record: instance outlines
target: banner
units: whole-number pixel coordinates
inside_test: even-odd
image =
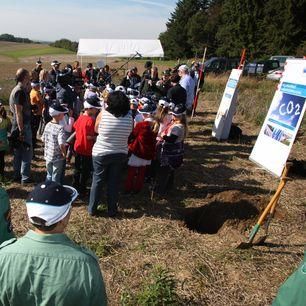
[[[261,130],[251,154],[250,159],[273,174],[280,177],[285,166],[305,111],[306,105],[305,101],[306,97],[306,60],[287,60],[283,76],[276,92]]]
[[[241,76],[242,70],[238,69],[233,69],[230,75],[220,104],[219,109],[216,116],[214,125],[213,127],[212,136],[218,139],[218,140],[223,139],[227,139],[229,135],[232,123],[232,120],[236,110],[237,94],[237,87],[240,76]]]

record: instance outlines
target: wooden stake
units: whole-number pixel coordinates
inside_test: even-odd
[[[191,119],[192,120],[195,114],[196,108],[197,108],[199,93],[199,89],[202,75],[204,72],[204,65],[207,49],[207,47],[206,46],[204,50],[203,57],[201,66],[201,70],[200,72],[198,81],[197,86],[196,94],[193,105]]]

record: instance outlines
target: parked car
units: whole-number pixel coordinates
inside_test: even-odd
[[[206,74],[209,73],[214,73],[218,74],[219,73],[223,73],[234,68],[237,68],[240,62],[240,59],[234,58],[217,57],[213,57],[209,59],[204,63],[204,71]]]
[[[268,73],[266,77],[267,79],[275,81],[279,81],[282,76],[282,75],[284,71],[284,67],[280,67],[280,68],[273,70]]]
[[[246,64],[243,71],[243,75],[248,76],[258,76],[269,73],[271,71],[279,68],[280,66],[280,64],[278,60],[259,60],[261,61],[257,61],[251,62]]]
[[[287,59],[293,59],[296,57],[292,56],[288,56],[279,55],[275,56],[271,56],[270,59],[271,60],[278,60],[280,64],[280,67],[284,67],[285,63]]]

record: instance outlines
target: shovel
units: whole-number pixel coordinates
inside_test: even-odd
[[[268,228],[271,220],[274,214],[275,209],[282,191],[285,186],[288,179],[287,176],[290,166],[291,165],[287,165],[284,170],[278,187],[274,195],[260,217],[257,223],[253,228],[249,236],[249,241],[240,243],[237,247],[239,249],[246,249],[251,247],[255,244],[262,244],[265,240],[267,236],[268,232]],[[265,236],[259,238],[257,242],[253,244],[253,241],[263,222],[266,218],[269,213],[269,218],[267,222]]]
[[[274,216],[275,210],[275,208],[278,202],[280,195],[275,201],[269,213],[266,221],[264,226],[265,228],[265,233],[264,235],[259,237],[254,243],[253,241],[253,245],[263,245],[268,235],[268,231],[270,223]]]

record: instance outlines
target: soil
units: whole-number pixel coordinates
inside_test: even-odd
[[[251,196],[238,191],[226,191],[216,195],[211,198],[209,203],[203,206],[195,208],[187,208],[185,212],[185,221],[186,225],[190,230],[194,230],[200,233],[216,234],[220,230],[225,230],[229,227],[237,230],[242,233],[243,233],[256,222],[256,218],[267,204],[267,198],[263,196]]]

